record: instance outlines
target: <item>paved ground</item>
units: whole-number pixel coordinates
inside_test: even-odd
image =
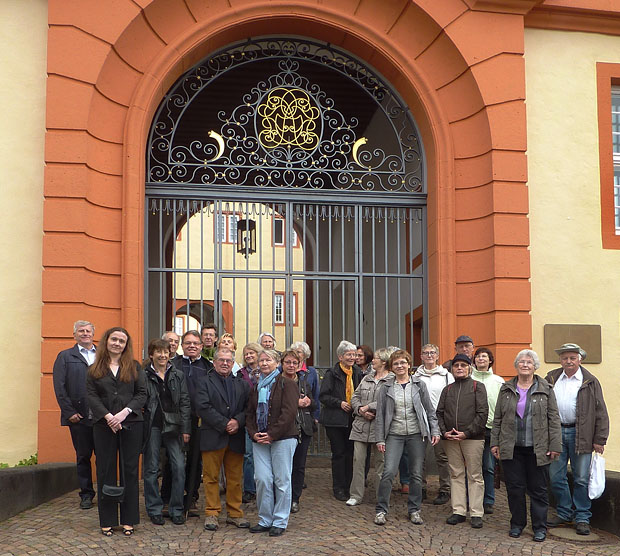
[[[448,506],[423,505],[424,526],[415,526],[407,522],[405,496],[393,492],[392,507],[385,527],[374,526],[374,495],[368,492],[364,504],[350,508],[332,498],[330,490],[330,470],[325,468],[310,468],[307,477],[308,487],[304,492],[299,513],[292,516],[286,534],[279,538],[270,538],[265,534],[253,534],[225,524],[221,518],[219,530],[214,533],[203,531],[203,518],[191,518],[185,526],[174,526],[168,519],[163,527],[152,525],[145,514],[133,537],[125,538],[118,532],[112,538],[105,538],[99,533],[96,507],[87,511],[79,510],[77,492],[69,494],[0,523],[0,556],[35,555],[129,555],[170,556],[180,554],[212,554],[221,556],[247,554],[266,555],[278,554],[385,555],[400,554],[451,555],[516,554],[569,555],[620,554],[620,538],[596,530],[598,539],[593,535],[585,541],[561,538],[552,534],[543,544],[531,541],[531,530],[526,529],[521,539],[510,539],[507,534],[509,518],[504,489],[499,490],[495,514],[484,517],[484,527],[480,530],[471,529],[468,522],[455,526],[445,525],[445,518],[451,513]],[[249,503],[246,512],[253,525],[256,521],[256,506]],[[429,497],[434,498],[436,482],[430,482]]]

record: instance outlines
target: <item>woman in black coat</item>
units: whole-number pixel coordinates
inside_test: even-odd
[[[133,535],[135,524],[139,523],[138,463],[143,439],[143,420],[142,409],[146,401],[146,389],[145,376],[134,359],[131,339],[126,329],[115,327],[106,331],[99,344],[95,362],[89,369],[86,385],[89,405],[93,416],[93,433],[96,457],[99,519],[102,534],[110,537],[113,533],[113,527],[119,525],[117,501],[106,499],[102,492],[103,485],[117,485],[117,455],[120,446],[122,453],[122,473],[125,490],[123,501],[120,505],[120,521],[125,536]]]
[[[326,372],[321,384],[319,399],[322,405],[320,421],[324,426],[329,439],[332,453],[332,478],[334,498],[343,502],[349,499],[353,468],[353,441],[349,440],[353,418],[350,400],[362,377],[362,372],[355,364],[357,346],[347,341],[343,340],[339,345],[336,352],[339,361],[334,367]]]

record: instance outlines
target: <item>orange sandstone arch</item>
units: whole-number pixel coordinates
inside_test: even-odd
[[[512,1],[508,14],[489,0],[477,12],[474,0],[415,1],[349,0],[331,2],[240,0],[205,2],[198,0],[116,0],[113,11],[96,1],[49,0],[48,78],[43,270],[42,382],[39,424],[39,461],[72,460],[69,438],[60,430],[50,376],[55,353],[70,345],[71,322],[83,317],[96,323],[98,335],[107,327],[122,323],[141,347],[143,307],[144,156],[149,125],[161,98],[180,75],[215,49],[246,37],[273,34],[302,35],[339,45],[366,61],[386,77],[408,103],[421,132],[426,154],[428,190],[429,337],[449,353],[456,333],[468,332],[481,344],[495,346],[499,368],[507,369],[515,349],[531,341],[526,172],[523,36],[523,0]]]

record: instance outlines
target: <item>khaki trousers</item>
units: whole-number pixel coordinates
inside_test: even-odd
[[[353,472],[352,480],[350,490],[350,497],[355,499],[360,503],[363,499],[365,488],[365,466],[367,451],[367,446],[371,446],[371,452],[374,452],[374,470],[377,476],[376,487],[377,492],[384,467],[384,454],[378,451],[375,443],[370,443],[354,441]]]
[[[454,514],[465,516],[467,512],[467,492],[469,495],[469,505],[470,517],[483,517],[484,513],[483,505],[484,491],[484,483],[482,471],[482,459],[484,448],[484,439],[476,440],[469,439],[460,441],[452,440],[445,440],[444,447],[447,456],[450,470],[452,510]]]
[[[227,516],[234,518],[244,516],[241,508],[242,500],[242,489],[241,485],[243,470],[243,463],[244,455],[231,451],[228,446],[219,450],[202,452],[203,474],[203,480],[205,495],[205,515],[210,516],[218,516],[221,510],[220,489],[220,469],[223,465],[226,482],[226,502]]]

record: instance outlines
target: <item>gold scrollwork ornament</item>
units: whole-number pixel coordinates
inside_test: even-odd
[[[279,147],[290,147],[310,151],[317,147],[320,139],[316,132],[317,124],[320,114],[318,109],[313,103],[307,92],[298,88],[289,88],[279,87],[270,91],[264,102],[258,107],[257,112],[261,118],[262,130],[259,134],[259,141],[266,149],[273,149]]]

